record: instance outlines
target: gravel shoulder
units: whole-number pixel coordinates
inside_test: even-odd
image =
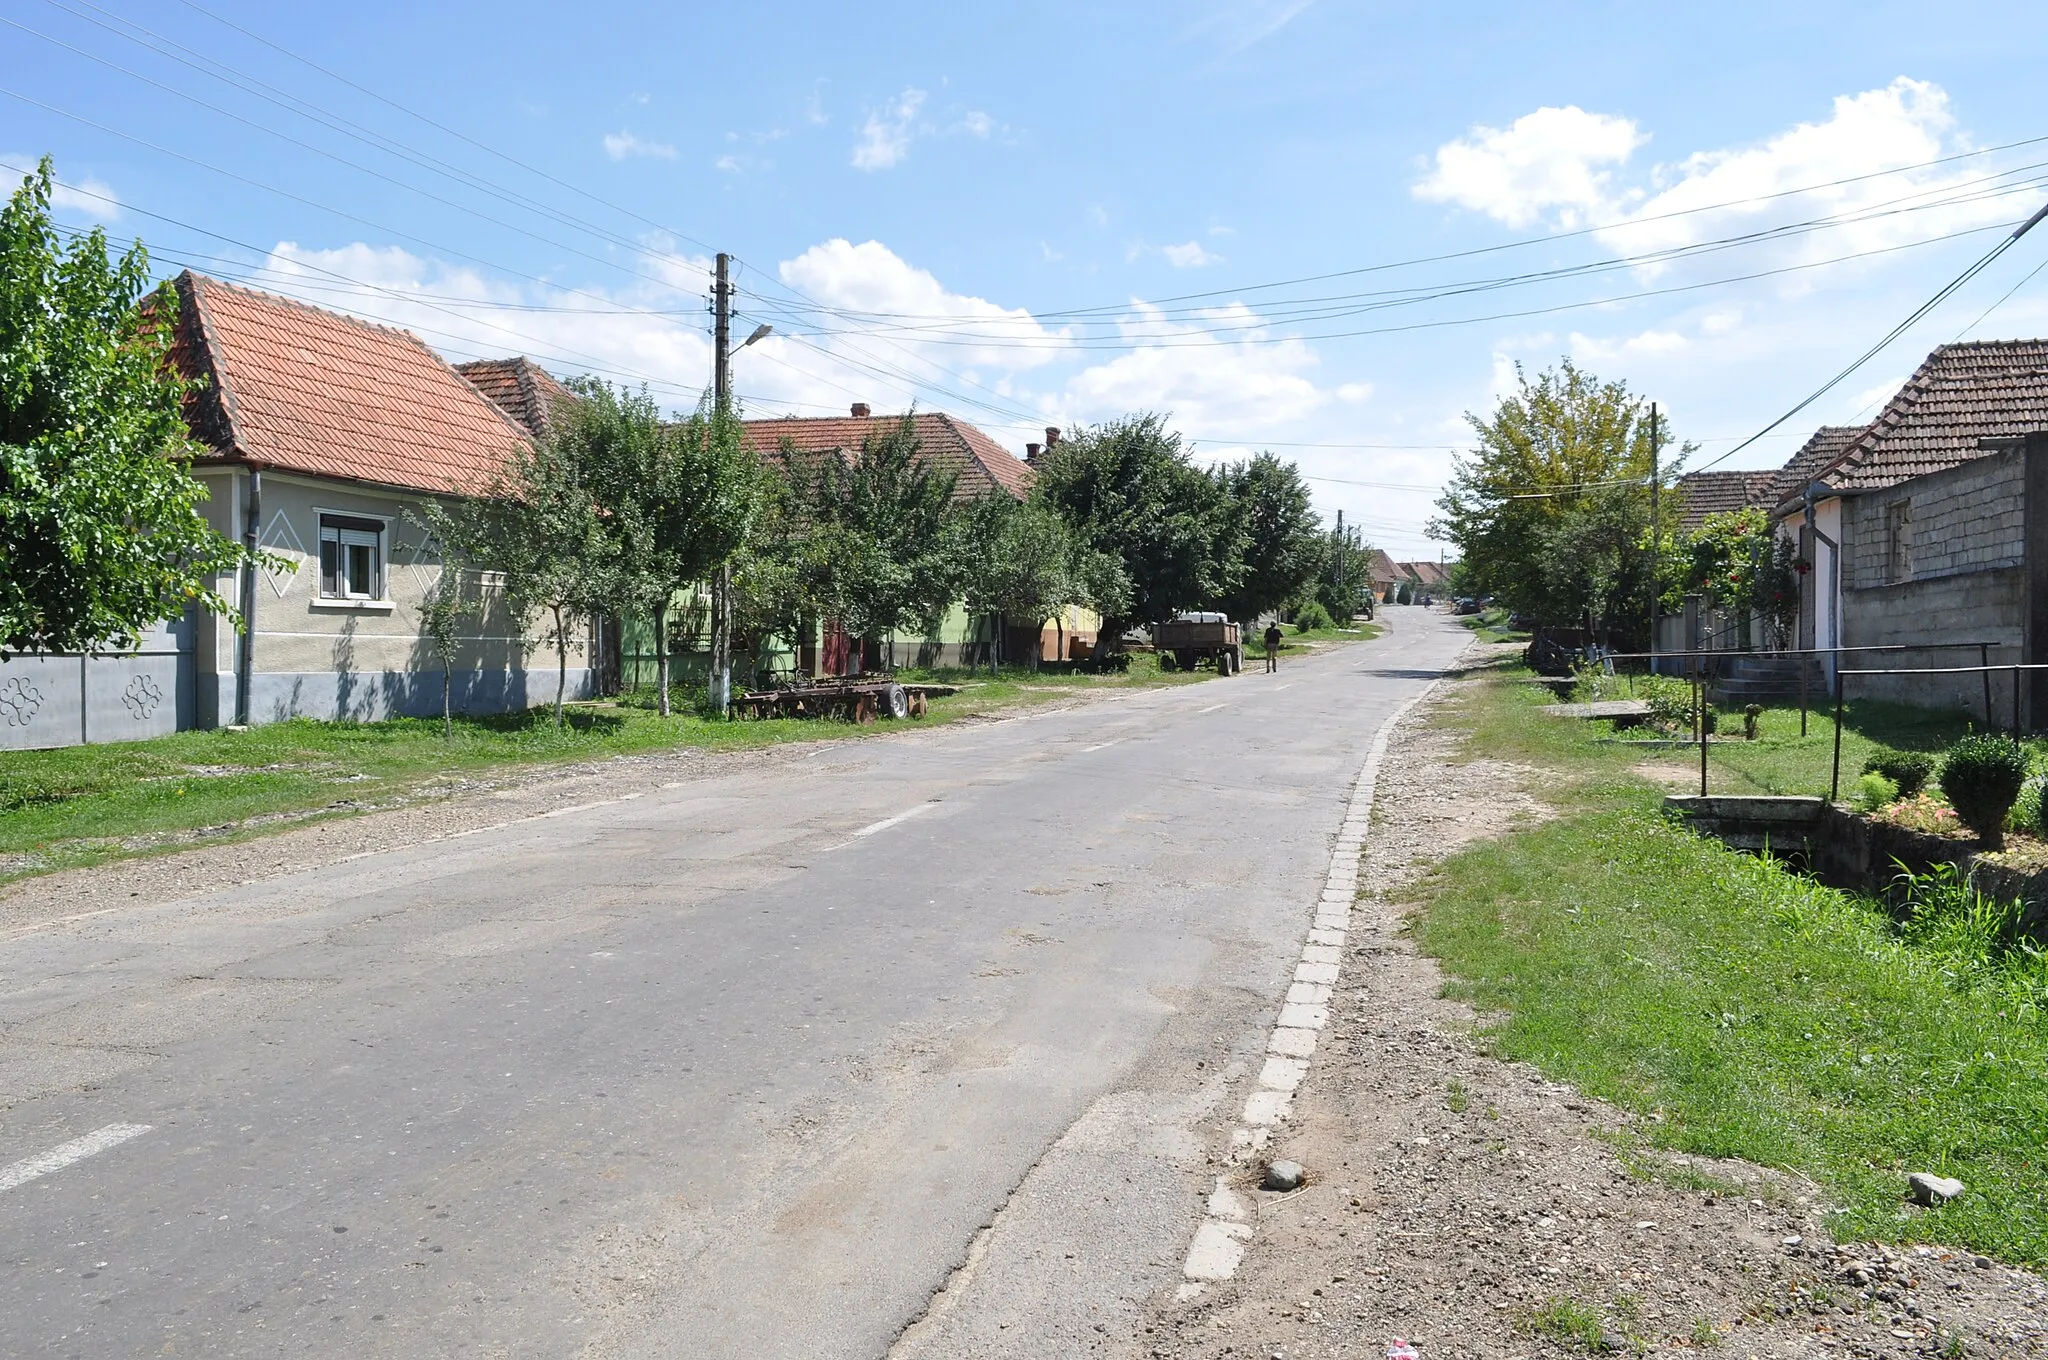
[[[1533,1067],[1487,1057],[1471,1009],[1444,997],[1437,964],[1419,955],[1404,928],[1431,864],[1473,840],[1504,835],[1545,815],[1539,770],[1463,756],[1463,733],[1440,725],[1442,695],[1407,718],[1382,767],[1344,971],[1325,1036],[1286,1128],[1265,1155],[1306,1166],[1308,1183],[1284,1195],[1259,1191],[1257,1166],[1237,1170],[1239,1196],[1253,1207],[1255,1230],[1238,1277],[1183,1299],[1164,1294],[1152,1303],[1141,1342],[1149,1357],[1356,1357],[1384,1355],[1398,1337],[1425,1356],[1522,1357],[1719,1350],[1739,1356],[2036,1356],[2048,1354],[2048,1288],[2039,1277],[1958,1251],[1833,1242],[1818,1186],[1742,1162],[1673,1157],[1639,1148],[1629,1115],[1546,1078]]]

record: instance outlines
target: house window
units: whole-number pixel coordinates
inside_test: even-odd
[[[1909,501],[1898,501],[1885,506],[1885,523],[1887,549],[1886,568],[1888,582],[1902,582],[1908,580],[1912,574],[1912,540],[1911,509]]]
[[[378,600],[384,597],[384,521],[323,513],[320,519],[321,593],[323,598]]]

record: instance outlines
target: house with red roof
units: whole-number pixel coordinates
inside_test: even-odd
[[[248,619],[246,636],[211,615],[195,618],[192,725],[203,727],[295,717],[366,719],[439,711],[441,663],[422,636],[418,608],[442,568],[428,535],[406,512],[429,500],[485,490],[537,429],[512,418],[414,335],[186,271],[174,281],[179,304],[172,359],[198,385],[187,408],[189,426],[206,451],[191,468],[211,494],[203,509],[214,529],[297,565],[294,571],[263,569],[217,583]],[[517,710],[553,696],[558,657],[488,601],[486,611],[463,641],[452,680],[456,706],[467,712]],[[557,385],[536,370],[499,375],[531,392],[536,422]],[[571,694],[589,693],[590,648],[579,644],[567,656]]]
[[[857,459],[866,445],[908,419],[916,442],[916,457],[922,464],[954,479],[956,500],[970,501],[991,493],[1026,498],[1037,475],[1030,462],[1059,441],[1060,430],[1048,427],[1046,444],[1029,444],[1022,460],[972,424],[944,412],[920,411],[896,415],[875,415],[867,403],[854,403],[845,417],[783,417],[745,421],[746,436],[756,453],[771,459],[786,452],[809,458]],[[1072,659],[1087,655],[1096,643],[1102,621],[1092,611],[1072,607],[1056,620],[1023,620],[970,617],[962,607],[953,607],[930,636],[906,639],[851,639],[826,624],[798,644],[793,662],[797,669],[812,675],[851,673],[893,657],[895,665],[952,666],[990,660],[999,650],[1004,661]]]
[[[1769,492],[1783,530],[1797,538],[1803,571],[1800,645],[1818,647],[1905,646],[1911,651],[1843,658],[1843,670],[1977,665],[1982,645],[1992,663],[2048,662],[2048,340],[1963,342],[1937,347],[1866,427],[1822,427],[1780,471]],[[1958,674],[1852,680],[1849,695],[1972,710],[1984,721],[2009,724],[2016,697],[2028,726],[2048,721],[2048,681],[2029,679],[2014,694],[2012,673],[1993,676],[1988,714],[1982,676]]]

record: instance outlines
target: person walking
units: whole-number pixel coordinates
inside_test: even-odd
[[[1265,646],[1266,666],[1266,673],[1277,673],[1277,659],[1284,635],[1279,623],[1275,619],[1264,631],[1263,638]]]

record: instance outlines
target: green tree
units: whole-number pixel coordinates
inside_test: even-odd
[[[208,493],[187,469],[200,448],[190,440],[181,409],[187,387],[170,364],[177,296],[167,287],[148,294],[148,259],[139,243],[115,260],[99,228],[63,244],[51,217],[52,165],[46,157],[0,211],[0,653],[94,652],[132,645],[141,629],[181,615],[190,604],[231,617],[235,612],[210,581],[246,561],[241,546],[207,526],[196,509]]]
[[[1247,461],[1218,468],[1215,475],[1228,498],[1234,523],[1230,537],[1238,556],[1231,589],[1216,601],[1234,619],[1247,622],[1293,598],[1318,578],[1340,545],[1324,538],[1309,492],[1295,465],[1263,452]],[[1340,612],[1332,606],[1332,615],[1347,622],[1354,610],[1348,605]]]
[[[1179,435],[1166,428],[1164,417],[1147,412],[1084,429],[1058,444],[1044,460],[1035,492],[1065,518],[1085,545],[1119,563],[1130,588],[1129,604],[1104,619],[1103,637],[1115,639],[1131,619],[1152,623],[1227,595],[1237,585],[1239,525],[1219,480],[1191,464]]]
[[[653,618],[660,713],[671,714],[668,625],[671,602],[681,590],[707,579],[746,545],[756,528],[763,501],[762,471],[747,445],[738,414],[707,401],[685,422],[668,423],[645,387],[636,392],[587,377],[569,384],[582,399],[559,416],[548,438],[563,464],[579,469],[600,509],[599,524],[610,543],[609,597],[615,609]]]
[[[853,637],[891,636],[900,629],[933,632],[966,584],[965,514],[955,503],[956,478],[919,458],[920,443],[912,417],[908,416],[869,436],[855,456],[805,456],[786,445],[781,455],[797,502],[790,520],[788,576],[799,614],[835,621]]]
[[[1682,541],[1683,572],[1671,577],[1670,604],[1675,607],[1682,592],[1702,593],[1717,607],[1755,616],[1764,624],[1771,647],[1788,647],[1798,611],[1797,545],[1776,531],[1766,510],[1754,507],[1706,515],[1699,527]]]
[[[1369,572],[1373,550],[1363,539],[1362,533],[1356,525],[1346,525],[1319,538],[1315,576],[1292,598],[1297,609],[1311,602],[1321,607],[1339,627],[1348,626],[1350,620],[1361,612],[1372,618],[1376,604]]]
[[[1600,627],[1619,624],[1640,635],[1647,630],[1650,433],[1643,402],[1620,383],[1600,381],[1568,360],[1532,381],[1518,369],[1516,391],[1502,398],[1487,420],[1468,414],[1479,447],[1459,461],[1429,529],[1431,536],[1457,545],[1468,590],[1487,595],[1543,624]],[[1666,537],[1675,523],[1674,497],[1663,501]],[[1667,478],[1690,447],[1661,468]],[[1659,444],[1670,444],[1667,425],[1659,430]]]
[[[966,534],[968,567],[963,590],[968,615],[989,615],[1041,624],[1048,619],[1061,620],[1069,607],[1085,607],[1107,615],[1128,606],[1129,586],[1118,561],[1082,542],[1059,513],[1037,498],[1020,502],[1001,492],[992,492],[969,506]]]
[[[440,557],[439,571],[418,607],[421,631],[441,666],[441,707],[445,740],[452,740],[452,674],[464,626],[482,615],[482,603],[473,572],[435,533],[429,516],[409,511],[408,516],[428,538],[426,547]]]
[[[573,626],[590,619],[617,594],[618,542],[608,531],[588,470],[575,460],[579,445],[548,440],[523,447],[484,494],[445,505],[429,503],[423,513],[447,551],[496,575],[512,625],[524,633],[536,615],[548,621],[542,636],[555,649],[559,666],[553,714],[557,727],[563,725],[566,684],[566,655]]]

